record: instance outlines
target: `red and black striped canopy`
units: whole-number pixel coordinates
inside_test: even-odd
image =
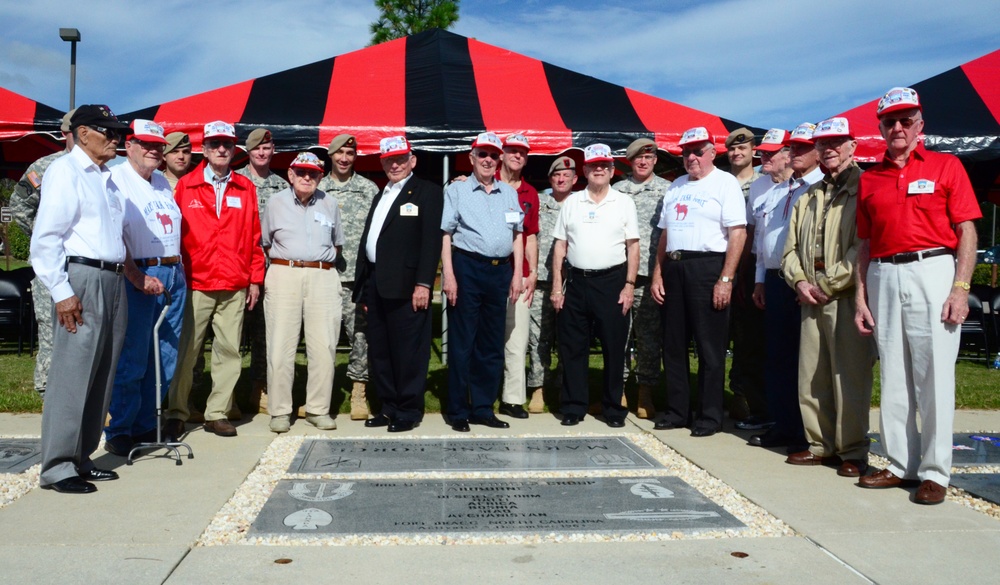
[[[186,131],[198,149],[204,123],[218,119],[235,123],[241,140],[254,128],[262,125],[271,129],[278,150],[292,151],[329,143],[335,135],[346,132],[357,136],[361,155],[377,152],[380,138],[404,132],[415,148],[426,151],[449,152],[467,150],[476,134],[488,130],[503,134],[520,131],[528,136],[535,154],[553,154],[601,141],[620,151],[639,136],[654,139],[663,149],[674,150],[681,134],[690,127],[705,126],[721,145],[730,131],[741,124],[439,29],[433,30],[126,114],[123,119],[144,118],[159,121],[167,131]]]
[[[27,165],[41,157],[63,147],[57,142],[61,137],[60,128],[63,112],[6,89],[0,87],[0,177],[17,178]]]

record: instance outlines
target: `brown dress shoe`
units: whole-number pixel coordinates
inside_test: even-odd
[[[859,477],[865,474],[869,466],[864,461],[855,459],[849,459],[843,461],[838,470],[838,475],[844,477]]]
[[[914,500],[917,504],[934,505],[942,503],[946,497],[947,488],[930,480],[925,480],[920,485],[915,495]]]
[[[903,479],[896,476],[887,469],[877,471],[870,476],[861,477],[858,483],[860,487],[872,489],[881,489],[899,487],[911,487],[917,484],[916,480]]]
[[[785,462],[794,465],[801,465],[805,466],[818,465],[836,465],[840,463],[840,458],[836,456],[817,456],[810,451],[806,450],[800,452],[792,453],[787,458]]]
[[[204,425],[204,429],[208,432],[212,432],[219,436],[227,437],[236,436],[237,432],[236,428],[226,419],[219,419],[221,420],[207,421]]]

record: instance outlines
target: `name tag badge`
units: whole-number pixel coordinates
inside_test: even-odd
[[[411,217],[417,217],[419,214],[419,207],[411,203],[406,203],[401,205],[399,210],[400,216]]]
[[[326,215],[320,212],[314,212],[314,220],[320,224],[325,227],[333,227],[333,222],[328,219]]]
[[[584,223],[595,223],[597,220],[597,216],[596,211],[587,211],[584,217]]]
[[[934,192],[935,188],[935,182],[927,179],[918,179],[918,180],[911,182],[908,187],[908,194],[930,194]]]
[[[505,213],[505,222],[507,223],[514,224],[518,223],[521,219],[521,212],[517,211],[509,211]]]
[[[241,208],[242,206],[241,199],[236,196],[226,196],[226,203],[227,207],[232,208]]]

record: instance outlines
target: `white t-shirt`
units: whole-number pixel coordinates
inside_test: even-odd
[[[173,192],[165,177],[154,172],[149,182],[142,178],[127,161],[111,168],[112,177],[121,189],[126,198],[124,236],[127,248],[134,259],[167,257],[180,255],[181,213],[173,197]]]
[[[673,182],[666,192],[658,226],[666,231],[668,252],[679,250],[696,251],[725,252],[728,244],[728,228],[747,224],[744,196],[738,182],[733,175],[715,168],[708,175],[697,181],[692,181],[688,174]]]
[[[636,207],[632,198],[610,187],[608,193],[599,204],[590,197],[589,189],[572,193],[563,203],[553,231],[553,238],[568,241],[567,258],[573,267],[589,270],[603,269],[622,264],[627,260],[626,241],[639,238]]]

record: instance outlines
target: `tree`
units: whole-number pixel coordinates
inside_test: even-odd
[[[459,0],[375,0],[375,4],[380,12],[379,19],[370,25],[372,35],[371,46],[433,28],[449,29],[458,19]]]

